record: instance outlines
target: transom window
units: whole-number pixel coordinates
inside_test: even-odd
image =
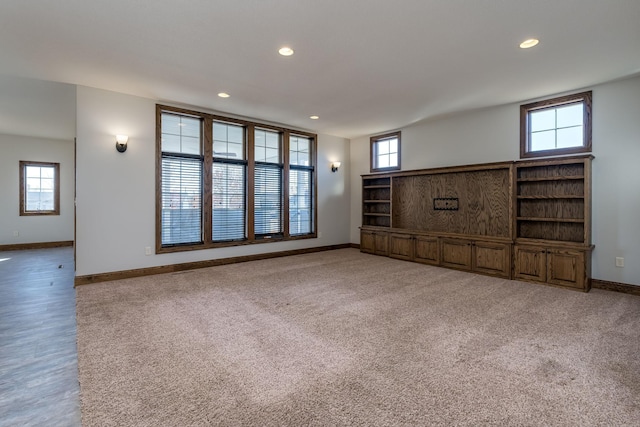
[[[591,106],[592,92],[586,92],[542,101],[521,106],[521,158],[587,152],[591,152]]]
[[[60,215],[60,210],[59,204],[60,196],[59,173],[59,163],[20,161],[20,216],[39,215]]]
[[[158,105],[158,155],[157,238],[156,249],[157,253],[260,242],[315,237],[316,200],[315,183],[316,135],[307,133],[193,111]]]
[[[400,144],[401,134],[399,131],[389,134],[371,137],[371,172],[381,171],[400,170]]]

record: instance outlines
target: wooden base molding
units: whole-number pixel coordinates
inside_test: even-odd
[[[623,283],[607,281],[596,279],[592,279],[592,288],[607,290],[635,295],[640,295],[640,285],[627,284]]]
[[[66,247],[70,247],[74,245],[74,241],[59,241],[55,242],[48,242],[30,243],[18,244],[0,245],[0,251],[8,251],[20,250],[39,249],[49,248]]]
[[[183,271],[216,266],[281,257],[340,249],[351,248],[351,244],[343,244],[301,249],[259,254],[218,259],[161,266],[96,274],[75,277],[74,284],[76,286],[109,281],[119,280],[138,277]]]
[[[360,249],[360,244],[356,243],[351,243],[350,246],[351,248]]]

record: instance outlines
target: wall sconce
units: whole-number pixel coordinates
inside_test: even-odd
[[[128,140],[128,136],[126,135],[116,135],[116,148],[118,152],[122,153],[126,151],[127,147]]]
[[[333,173],[337,172],[341,165],[341,162],[333,162],[331,165],[331,169]]]

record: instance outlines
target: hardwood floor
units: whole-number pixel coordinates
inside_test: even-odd
[[[73,248],[59,248],[0,252],[0,426],[77,426],[81,425],[77,363],[75,302]]]

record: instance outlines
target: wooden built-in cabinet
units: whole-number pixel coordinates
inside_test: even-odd
[[[388,243],[388,232],[379,230],[369,230],[361,229],[361,241],[360,248],[362,252],[371,253],[371,254],[387,256],[389,254]]]
[[[514,265],[514,278],[534,281],[580,289],[586,291],[590,289],[591,228],[591,155],[520,162],[515,162],[515,209],[514,228],[515,232]]]
[[[389,256],[394,258],[434,265],[440,265],[440,253],[438,237],[432,236],[411,234],[407,233],[395,232],[390,234],[389,239]]]
[[[533,246],[516,244],[514,249],[515,253],[514,274],[515,279],[541,282],[583,290],[587,290],[590,264],[588,260],[591,251],[582,250],[557,248],[551,249],[541,246]]]
[[[502,277],[509,278],[511,273],[511,242],[497,242],[446,237],[435,235],[428,235],[397,232],[391,232],[389,236],[389,256],[394,258],[470,271]]]
[[[590,287],[591,250],[591,155],[569,157],[376,174],[363,176],[363,225],[361,229],[361,251],[369,253],[500,277],[538,282],[588,291]]]

